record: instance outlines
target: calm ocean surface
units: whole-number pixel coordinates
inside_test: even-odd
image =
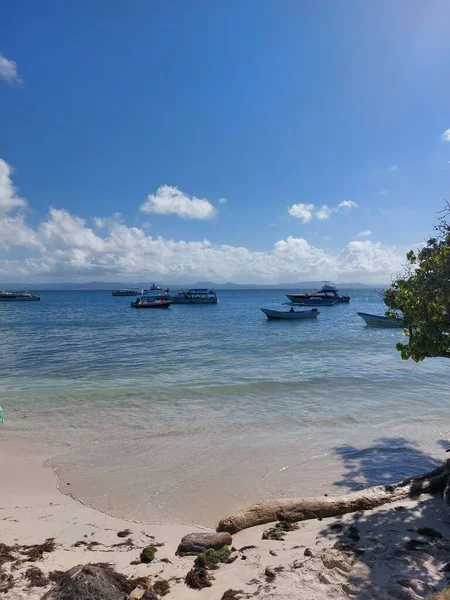
[[[329,493],[397,479],[427,469],[443,458],[449,435],[450,362],[439,358],[417,364],[401,361],[394,344],[403,336],[401,330],[369,329],[355,312],[384,312],[381,296],[374,291],[349,291],[352,303],[320,308],[318,321],[268,322],[259,307],[275,307],[287,299],[281,290],[220,291],[218,306],[173,305],[168,311],[131,310],[129,298],[112,297],[110,292],[41,292],[41,303],[0,303],[0,400],[7,421],[0,428],[2,438],[31,438],[66,445],[63,453],[53,460],[62,490],[103,511],[137,520],[215,524],[218,518],[257,499]]]

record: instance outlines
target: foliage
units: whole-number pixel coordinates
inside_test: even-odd
[[[389,310],[385,313],[388,317],[395,318],[401,313],[409,343],[398,343],[397,347],[403,359],[412,358],[416,363],[427,357],[441,357],[450,358],[450,223],[448,219],[450,212],[450,204],[439,219],[439,223],[435,228],[437,235],[429,239],[424,247],[416,252],[412,250],[407,253],[408,266],[405,274],[393,282],[390,288],[384,291],[384,301]]]
[[[140,555],[140,562],[149,564],[148,563],[152,562],[155,556],[155,554],[157,550],[154,546],[150,545],[143,549]]]

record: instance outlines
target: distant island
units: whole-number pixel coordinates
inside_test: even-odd
[[[22,283],[10,283],[0,284],[1,289],[21,289],[25,287],[29,290],[41,291],[48,290],[62,291],[79,290],[110,290],[124,288],[133,288],[144,289],[149,287],[149,282],[103,282],[91,281],[93,282],[75,283],[65,282],[20,284]],[[172,283],[160,282],[161,287],[173,289],[188,288],[211,288],[219,290],[256,289],[309,290],[310,289],[321,288],[323,284],[323,281],[307,281],[291,283],[267,284],[239,284],[231,282],[221,283],[216,283],[208,281],[203,281],[192,283]],[[358,282],[354,283],[336,283],[337,289],[381,289],[389,286],[386,284],[366,284]]]

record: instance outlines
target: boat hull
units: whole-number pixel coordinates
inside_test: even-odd
[[[387,316],[369,314],[369,313],[358,312],[357,314],[365,321],[367,326],[371,327],[384,328],[404,328],[401,318],[398,318],[394,321],[386,317]]]
[[[25,302],[36,301],[40,301],[40,296],[34,295],[27,297],[16,296],[15,298],[14,296],[10,297],[1,297],[0,295],[0,302]]]
[[[338,300],[334,298],[326,298],[302,297],[301,295],[291,294],[286,294],[287,298],[293,303],[305,306],[332,306],[336,304]]]
[[[320,314],[318,310],[304,311],[280,311],[269,309],[261,308],[261,311],[266,315],[269,320],[274,319],[296,320],[311,319],[315,319]]]
[[[173,297],[172,301],[176,304],[217,304],[218,302],[217,298],[181,298]]]
[[[150,309],[166,309],[170,307],[172,303],[171,301],[157,301],[155,302],[133,302],[129,305],[134,308],[145,309],[143,308]]]

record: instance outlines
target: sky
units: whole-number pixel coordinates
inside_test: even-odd
[[[366,3],[359,0],[157,0],[77,0],[3,0],[0,13],[0,282],[120,281],[276,283],[328,279],[348,282],[385,283],[401,271],[406,251],[427,239],[450,192],[450,4],[445,0],[375,0]]]

